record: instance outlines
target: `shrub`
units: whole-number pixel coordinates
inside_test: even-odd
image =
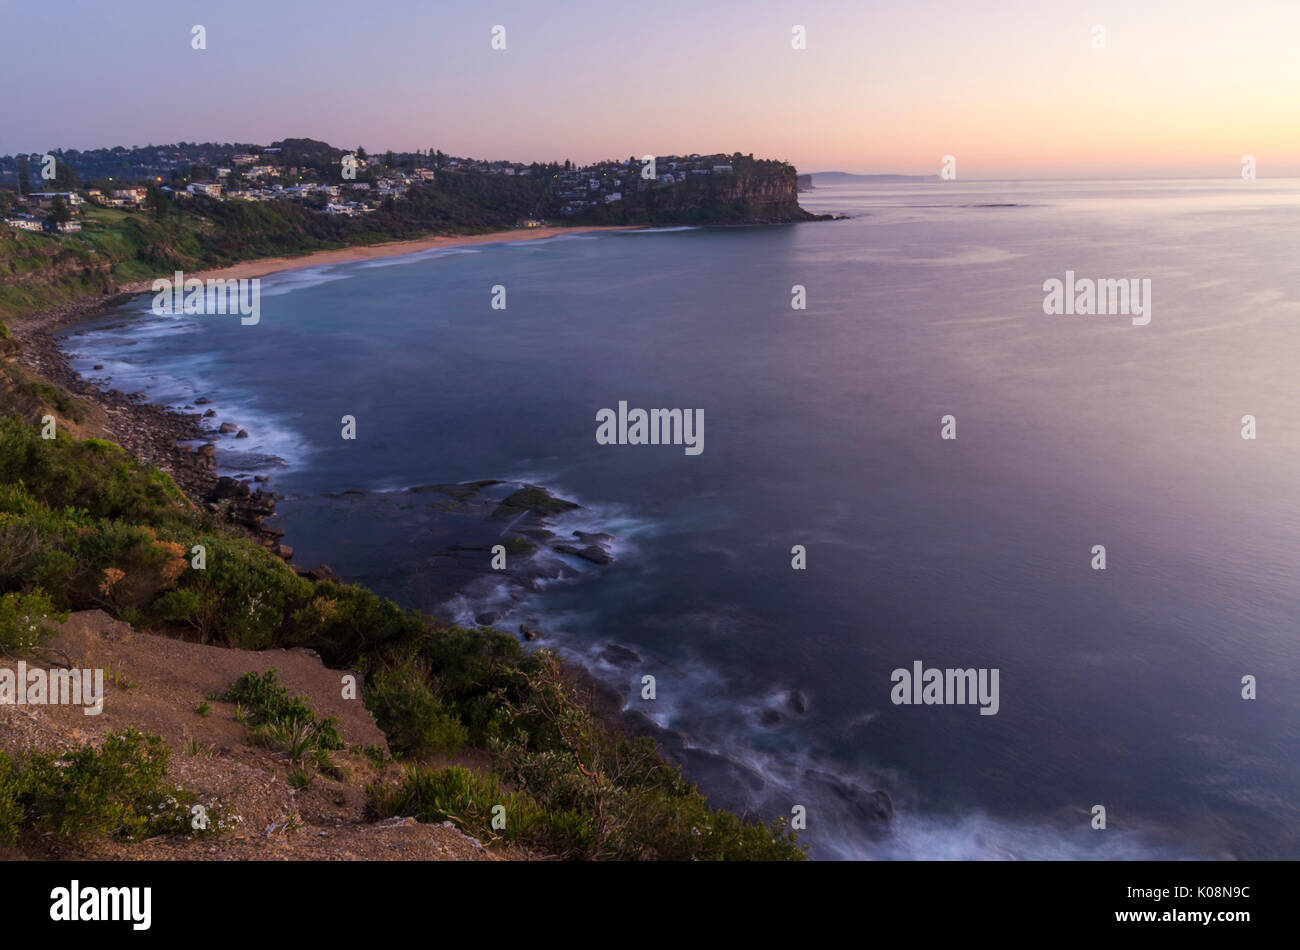
[[[286,688],[279,683],[275,669],[262,674],[246,673],[231,686],[223,697],[225,701],[237,703],[243,723],[250,728],[259,741],[284,749],[295,764],[311,757],[324,771],[332,768],[327,751],[344,748],[344,744],[336,728],[337,720],[330,718],[319,720],[301,698],[291,698]]]
[[[469,739],[468,733],[453,710],[445,705],[432,686],[426,669],[412,660],[378,674],[366,688],[365,701],[380,727],[388,737],[390,747],[399,754],[407,755],[434,749],[450,755]]]
[[[30,649],[49,633],[51,623],[59,623],[67,619],[67,615],[58,611],[48,596],[39,588],[27,594],[10,593],[0,596],[0,649],[17,651]]]
[[[0,845],[12,845],[16,843],[17,837],[24,818],[23,798],[30,784],[29,778],[6,753],[0,751]]]
[[[196,795],[178,786],[169,790],[164,785],[169,753],[161,738],[129,729],[121,733],[107,732],[100,747],[86,745],[65,753],[41,752],[29,754],[23,764],[27,782],[17,797],[24,809],[26,824],[64,837],[103,835],[134,840],[157,834],[216,834],[228,825],[219,805],[198,806]]]
[[[464,832],[489,843],[497,839],[531,841],[545,844],[567,855],[582,853],[593,831],[591,819],[571,813],[548,814],[526,795],[504,791],[495,776],[478,774],[461,767],[434,769],[418,766],[407,769],[401,782],[394,786],[371,786],[370,805],[372,811],[383,816],[415,816],[419,821],[431,823],[451,821]],[[504,827],[493,828],[493,819],[499,815],[504,821]]]

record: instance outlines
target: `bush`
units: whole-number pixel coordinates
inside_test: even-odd
[[[206,547],[206,569],[200,570],[186,569],[180,577],[175,590],[160,597],[153,607],[158,619],[185,623],[194,628],[204,643],[219,639],[232,646],[255,650],[299,642],[303,638],[296,634],[290,620],[299,605],[307,601],[313,590],[311,583],[299,577],[271,554],[250,541],[204,533],[193,541]]]
[[[51,623],[60,623],[67,619],[67,615],[58,611],[48,596],[39,588],[27,594],[10,593],[0,596],[0,649],[7,651],[29,650],[51,632],[50,627]]]
[[[29,753],[21,767],[25,774],[16,797],[23,810],[25,823],[38,830],[48,830],[65,839],[98,834],[134,840],[158,834],[217,834],[228,824],[219,805],[203,806],[203,812],[197,812],[197,796],[178,786],[170,790],[163,785],[170,753],[160,737],[129,729],[121,733],[105,733],[101,747],[84,746],[65,753]]]
[[[376,675],[365,691],[366,706],[374,715],[379,726],[387,735],[390,747],[398,754],[407,755],[433,750],[450,755],[469,739],[468,733],[453,710],[447,707],[433,689],[426,669],[412,661]]]
[[[370,790],[370,808],[381,816],[414,816],[422,822],[433,823],[451,821],[464,832],[488,843],[499,839],[542,843],[567,856],[579,855],[588,847],[594,828],[592,819],[572,813],[547,813],[527,796],[503,790],[495,776],[478,774],[460,767],[433,769],[418,766],[407,769],[401,782],[395,786],[372,786]],[[493,828],[493,820],[499,815],[504,821],[504,827]]]
[[[276,670],[269,670],[262,674],[247,672],[231,686],[223,697],[224,701],[237,703],[243,714],[243,720],[259,741],[284,749],[295,764],[311,757],[323,770],[330,767],[327,752],[345,747],[332,717],[320,720],[301,698],[291,698],[286,688],[278,682]]]
[[[15,845],[24,817],[23,798],[30,784],[29,778],[6,753],[0,751],[0,845]]]

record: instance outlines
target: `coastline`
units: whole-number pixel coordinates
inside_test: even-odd
[[[461,235],[441,235],[369,245],[355,245],[336,249],[316,251],[299,256],[259,258],[226,266],[188,273],[187,278],[228,280],[257,278],[295,269],[395,257],[431,249],[489,243],[513,243],[575,234],[640,229],[641,225],[617,225],[613,226],[546,226],[529,229],[518,229]],[[126,295],[151,291],[152,281],[148,280],[121,286],[118,291]]]
[[[4,318],[21,349],[16,361],[37,379],[58,386],[92,407],[92,418],[83,427],[87,434],[112,439],[140,460],[168,474],[197,508],[224,509],[224,519],[247,530],[271,551],[278,551],[281,529],[263,528],[260,520],[273,514],[274,496],[249,489],[233,479],[218,477],[212,455],[183,446],[181,442],[212,441],[211,435],[201,424],[202,416],[146,402],[141,394],[130,394],[93,385],[72,368],[57,333],[75,323],[110,310],[151,289],[152,279],[116,286],[111,293],[87,294],[58,306],[23,317]],[[443,235],[318,251],[299,256],[260,258],[187,274],[200,279],[230,279],[253,278],[309,267],[390,258],[437,248],[546,239],[571,234],[635,229],[639,226],[548,226],[531,229],[513,229],[475,234]]]
[[[215,442],[215,435],[202,425],[202,415],[148,403],[142,395],[100,388],[73,370],[67,356],[76,346],[58,335],[62,330],[98,313],[110,310],[150,290],[150,281],[119,286],[115,293],[88,295],[17,321],[12,325],[24,349],[19,361],[29,370],[72,393],[96,409],[96,422],[107,421],[101,432],[139,459],[169,474],[194,506],[259,542],[296,573],[313,581],[351,582],[325,565],[294,565],[291,540],[280,527],[262,526],[262,518],[274,519],[276,495],[230,477],[218,477],[212,457],[178,444],[183,441]],[[609,682],[555,639],[554,633],[497,624],[495,618],[484,624],[525,640],[543,639],[545,645],[563,654],[559,661],[564,678],[596,719],[622,735],[651,738],[663,759],[682,768],[691,783],[711,778],[715,788],[706,798],[711,804],[743,815],[749,811],[749,802],[717,794],[717,783],[727,784],[734,764],[722,750],[695,747],[686,733],[659,724],[639,710],[628,708],[626,691]],[[187,273],[187,277],[223,279],[251,278],[308,267],[389,258],[436,248],[544,239],[568,234],[637,229],[633,226],[542,228],[457,236],[443,236],[318,252],[291,258],[262,258],[227,267]]]

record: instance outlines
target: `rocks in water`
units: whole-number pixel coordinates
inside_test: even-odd
[[[215,447],[211,444],[206,444],[199,447],[197,451],[197,457],[202,468],[209,470],[216,470],[215,451]]]
[[[807,784],[820,787],[829,792],[847,805],[854,818],[866,824],[873,835],[883,833],[888,827],[894,816],[894,809],[889,795],[884,790],[869,790],[825,772],[810,769],[804,773]]]
[[[206,397],[200,397],[194,400],[194,405],[204,405],[208,404],[212,401]]]
[[[327,565],[319,565],[314,568],[308,569],[297,566],[291,566],[295,573],[308,580],[317,581],[331,581],[340,584],[344,583],[343,578],[335,572]]]
[[[808,708],[807,697],[799,690],[791,690],[787,697],[787,705],[790,710],[801,715],[806,713]]]
[[[274,550],[275,554],[286,561],[291,559],[293,556],[293,550],[292,546],[283,544],[277,544]]]
[[[229,519],[238,524],[257,530],[262,530],[262,520],[274,514],[275,501],[273,496],[259,489],[255,492],[250,490],[247,484],[227,476],[219,477],[207,496],[207,500],[227,509]]]
[[[481,626],[490,626],[495,623],[498,618],[498,614],[494,612],[486,612],[476,615],[475,622]]]
[[[594,544],[580,548],[574,545],[566,544],[558,544],[552,549],[557,552],[567,554],[581,558],[595,564],[603,566],[613,563],[613,557],[604,549]]]
[[[527,623],[520,624],[520,633],[525,640],[532,641],[538,639],[541,635],[540,631]]]
[[[579,508],[577,504],[554,496],[547,490],[537,486],[527,485],[514,492],[500,503],[493,513],[493,517],[505,519],[515,519],[527,514],[542,517],[561,513]]]
[[[220,424],[219,431],[222,434],[229,434],[237,432],[239,428],[236,424],[229,422],[224,422]]]
[[[91,368],[96,371],[105,369],[103,364],[96,364]]]
[[[602,649],[601,658],[605,661],[614,665],[630,666],[639,663],[641,659],[640,655],[627,647],[617,644],[608,644]]]
[[[203,418],[210,418],[216,416],[216,410],[208,409],[203,414]]]
[[[614,540],[613,536],[602,532],[586,532],[575,530],[571,534],[580,541],[595,544],[608,544]]]
[[[244,439],[249,438],[249,433],[245,429],[240,429],[236,434],[236,439]]]
[[[780,714],[776,711],[771,709],[764,709],[760,715],[759,720],[762,725],[769,726],[778,724],[781,720]]]

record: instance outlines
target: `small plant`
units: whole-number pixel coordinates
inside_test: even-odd
[[[196,713],[200,716],[204,717],[208,716],[211,710],[211,705],[206,701],[202,701],[196,708]]]
[[[52,625],[67,620],[67,614],[56,610],[51,600],[39,588],[27,594],[9,593],[0,597],[0,649],[19,651],[32,649],[52,631]]]
[[[105,677],[107,681],[116,688],[126,691],[136,688],[136,683],[125,675],[123,671],[114,669],[110,667],[105,670]]]
[[[292,764],[299,765],[310,758],[323,770],[332,772],[335,768],[328,756],[329,751],[345,747],[333,718],[319,719],[301,698],[291,698],[286,688],[277,682],[276,671],[270,670],[262,674],[248,673],[233,683],[223,699],[236,703],[236,718],[252,731],[252,740],[285,750]]]
[[[291,788],[300,790],[306,788],[310,785],[312,778],[312,773],[304,768],[297,767],[290,770],[287,776],[287,781]]]

